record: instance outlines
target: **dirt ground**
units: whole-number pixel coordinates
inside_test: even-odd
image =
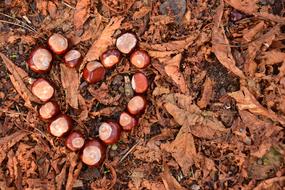
[[[73,189],[92,190],[119,189],[144,190],[285,190],[285,130],[285,1],[278,0],[140,0],[0,0],[0,95],[0,190],[28,189],[33,190]],[[139,40],[139,48],[146,50],[151,57],[151,64],[141,71],[148,75],[149,87],[144,96],[147,100],[147,108],[139,119],[139,125],[130,132],[124,132],[119,142],[108,147],[106,159],[102,165],[96,168],[86,166],[79,160],[79,153],[69,151],[64,144],[64,138],[55,138],[47,130],[48,123],[39,118],[38,110],[41,103],[30,91],[31,81],[42,76],[52,82],[56,89],[54,100],[58,102],[62,111],[72,117],[75,129],[82,131],[87,139],[98,138],[98,126],[105,120],[117,120],[120,114],[125,108],[133,93],[130,87],[130,77],[138,70],[130,64],[129,57],[125,56],[116,67],[108,70],[103,81],[90,85],[81,78],[82,70],[88,61],[98,60],[103,52],[114,46],[116,38],[126,31],[130,31],[136,34]],[[72,47],[80,51],[85,58],[79,69],[71,69],[62,64],[62,56],[56,56],[50,72],[46,74],[35,74],[25,63],[34,47],[42,46],[46,47],[48,37],[57,32],[63,34],[68,38]]]

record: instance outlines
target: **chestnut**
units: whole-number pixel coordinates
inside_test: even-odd
[[[135,51],[131,54],[130,59],[131,64],[132,64],[136,67],[140,69],[147,67],[150,63],[150,57],[146,51],[144,50],[137,50]]]
[[[121,133],[121,129],[119,125],[117,123],[111,122],[105,122],[101,124],[99,128],[99,138],[106,144],[115,144],[120,138]]]
[[[42,119],[47,120],[52,118],[57,115],[60,111],[59,105],[56,102],[50,101],[48,102],[47,102],[43,105],[41,106],[39,110],[39,114]]]
[[[125,33],[118,37],[116,41],[116,46],[119,51],[125,54],[129,54],[132,50],[134,50],[136,46],[138,41],[136,36],[132,33],[129,32]]]
[[[41,47],[39,47],[32,51],[28,60],[27,59],[27,63],[31,70],[35,72],[40,74],[45,73],[49,71],[51,67],[52,57],[52,53],[51,55],[50,51],[45,48]]]
[[[54,91],[55,91],[52,85],[46,80],[42,78],[40,78],[36,80],[32,83],[31,89],[32,93],[42,101],[45,102],[52,98],[53,94],[54,96]]]
[[[84,146],[82,150],[81,157],[82,162],[89,166],[93,166],[95,167],[100,165],[104,160],[106,156],[106,146],[103,142],[98,139],[94,139],[89,141],[84,145]]]
[[[51,36],[50,36],[48,40],[48,44],[50,48],[55,54],[59,55],[63,54],[67,51],[68,47],[68,40],[62,35],[58,33],[56,33]]]
[[[83,70],[83,76],[86,81],[92,84],[93,83],[95,83],[103,79],[104,79],[105,73],[106,72],[105,69],[101,63],[97,61],[90,61],[92,62],[88,62],[86,66]]]
[[[101,55],[100,59],[105,68],[110,68],[119,63],[121,59],[121,55],[120,51],[119,51],[116,49],[111,49],[106,51]]]
[[[135,126],[137,126],[138,123],[136,119],[132,116],[126,112],[122,112],[120,115],[119,120],[119,124],[122,126],[123,130],[127,131],[131,131]]]
[[[84,137],[81,132],[77,131],[72,131],[67,137],[65,143],[66,147],[72,151],[76,151],[81,149],[84,145],[85,141]]]
[[[133,115],[136,115],[143,112],[146,106],[146,100],[141,96],[135,96],[128,102],[127,107],[128,111]]]
[[[140,72],[138,72],[134,74],[131,81],[131,85],[133,89],[136,93],[143,93],[147,91],[148,85],[148,80],[146,76],[142,73]]]
[[[60,115],[56,117],[53,121],[51,121],[48,127],[49,131],[52,135],[57,137],[61,137],[67,133],[72,127],[72,120],[68,115],[64,114],[60,114]]]
[[[67,66],[71,68],[73,68],[77,66],[81,63],[82,59],[81,53],[77,50],[73,50],[75,49],[68,51],[64,56],[64,62],[66,65]]]

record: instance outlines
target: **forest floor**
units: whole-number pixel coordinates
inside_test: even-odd
[[[281,0],[162,0],[155,1],[147,0],[36,0],[1,0],[0,6],[0,96],[0,190],[27,189],[66,189],[103,190],[107,189],[156,190],[210,190],[214,189],[251,190],[284,190],[285,182],[285,51],[285,3]],[[139,48],[146,50],[151,57],[151,64],[141,71],[147,75],[149,82],[149,89],[144,95],[147,101],[146,111],[139,117],[139,125],[130,132],[123,132],[119,143],[108,146],[106,159],[102,165],[96,168],[88,167],[79,160],[79,153],[69,151],[64,145],[64,138],[55,138],[47,131],[47,123],[39,118],[38,109],[41,104],[30,91],[30,83],[33,79],[42,77],[52,81],[56,90],[54,100],[58,102],[62,111],[72,117],[75,128],[83,132],[86,138],[97,138],[99,124],[107,120],[117,120],[132,95],[129,78],[138,70],[131,65],[126,55],[116,67],[108,70],[105,79],[95,84],[89,84],[82,79],[81,73],[86,62],[99,59],[101,54],[109,48],[114,47],[116,38],[126,31],[130,31],[136,34],[139,40]],[[79,69],[70,69],[63,64],[60,56],[55,57],[51,71],[46,74],[37,74],[30,70],[26,62],[32,50],[40,45],[46,47],[48,37],[57,32],[67,37],[72,47],[83,53],[84,61]]]

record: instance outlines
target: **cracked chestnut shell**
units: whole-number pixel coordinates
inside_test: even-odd
[[[38,78],[40,79],[37,79],[32,83],[31,88],[32,93],[42,101],[45,102],[49,100],[53,97],[54,93],[54,88],[48,81],[43,78]]]
[[[48,127],[49,131],[53,136],[57,137],[61,137],[68,133],[71,130],[72,126],[72,120],[68,115],[64,114],[60,114],[60,115],[56,117],[56,118],[51,121]]]
[[[121,132],[121,128],[117,123],[113,122],[104,122],[100,125],[99,130],[99,138],[106,144],[113,144],[117,143],[120,138]]]
[[[62,35],[58,33],[54,33],[53,35],[49,37],[48,42],[48,44],[50,48],[55,54],[60,55],[64,54],[67,51],[68,47],[68,42],[67,38],[66,38]]]
[[[72,151],[76,151],[81,149],[84,145],[85,141],[84,137],[82,133],[78,131],[72,131],[67,137],[65,143],[66,147]]]
[[[119,124],[122,126],[123,130],[127,131],[131,131],[134,127],[138,125],[138,121],[133,116],[126,112],[122,112],[120,115],[119,120]]]
[[[83,70],[83,77],[87,82],[92,84],[101,81],[105,76],[105,69],[101,63],[97,61],[90,61],[92,62],[88,62]]]
[[[51,52],[45,48],[41,47],[39,47],[35,49],[31,52],[29,59],[28,58],[27,63],[30,69],[36,73],[43,74],[41,73],[46,73],[50,70],[52,62],[53,57],[52,56]]]
[[[83,163],[89,166],[93,166],[95,167],[100,165],[104,160],[106,156],[106,146],[101,140],[97,139],[92,139],[94,140],[89,140],[84,146],[81,153],[81,156],[80,156]]]

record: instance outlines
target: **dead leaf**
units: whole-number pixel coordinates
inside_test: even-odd
[[[73,152],[74,153],[67,154],[68,162],[69,164],[69,168],[67,177],[66,186],[66,190],[72,190],[73,188],[74,181],[78,178],[79,175],[83,165],[82,166],[82,162],[78,162],[78,154]]]
[[[201,99],[197,102],[197,105],[202,109],[206,107],[209,103],[212,97],[213,91],[213,81],[208,77],[207,77],[204,84],[204,87]]]
[[[225,67],[236,75],[243,79],[245,78],[245,76],[243,72],[236,66],[236,63],[234,58],[231,52],[231,49],[223,27],[222,24],[222,19],[224,7],[224,5],[223,1],[221,1],[221,5],[217,8],[216,14],[214,18],[214,25],[212,35],[212,50],[215,54],[220,63],[225,66]]]
[[[73,20],[73,22],[76,30],[78,30],[82,28],[85,21],[89,18],[90,6],[90,0],[79,0],[76,5]]]
[[[98,39],[96,40],[88,51],[84,59],[84,60],[89,61],[97,60],[103,52],[107,50],[108,49],[106,48],[114,43],[114,39],[112,37],[113,33],[119,28],[123,19],[123,17],[113,17],[105,28],[102,32]]]
[[[80,95],[82,94],[78,94],[78,98],[79,104],[81,111],[80,115],[79,116],[79,121],[84,121],[88,118],[88,114],[90,110],[90,106],[87,106],[87,105],[84,98]]]
[[[140,19],[141,18],[148,14],[151,10],[151,8],[149,7],[145,7],[145,6],[141,8],[137,11],[135,13],[134,11],[133,18],[135,20]]]
[[[161,147],[164,150],[172,154],[172,155],[180,166],[183,173],[186,177],[189,174],[190,168],[194,163],[195,159],[198,159],[193,137],[190,130],[189,126],[185,125],[183,125],[180,130],[175,139],[175,140],[170,143],[162,144]]]
[[[262,53],[261,57],[259,58],[261,61],[263,63],[267,65],[279,64],[280,63],[284,62],[285,58],[285,53],[284,53],[279,50],[270,50],[272,51],[267,51]]]
[[[60,64],[61,72],[61,79],[62,85],[65,91],[66,99],[66,103],[70,105],[72,107],[76,109],[78,109],[78,101],[79,89],[78,91],[79,85],[79,75],[76,69],[74,68],[70,68],[64,65],[65,64]]]
[[[21,140],[26,136],[29,134],[23,131],[18,131],[14,133],[9,136],[4,137],[0,139],[0,145],[1,149],[0,154],[0,164],[1,164],[7,155],[6,154],[10,148],[14,146],[15,144]]]
[[[237,105],[240,111],[241,110],[248,110],[253,113],[256,114],[258,114],[271,119],[274,121],[277,121],[281,123],[281,124],[285,124],[285,118],[282,117],[277,115],[277,114],[272,111],[267,109],[262,106],[250,92],[247,88],[243,86],[240,91],[229,93],[229,95],[237,101]]]
[[[51,17],[51,18],[55,19],[57,16],[57,7],[55,3],[51,1],[48,1],[48,6],[47,7],[49,14]]]
[[[62,188],[62,186],[65,182],[66,175],[66,171],[67,167],[66,166],[67,164],[65,163],[60,173],[55,177],[56,187],[57,190],[61,190]]]
[[[264,30],[265,25],[264,21],[262,21],[260,22],[252,28],[244,33],[243,36],[244,39],[248,42],[252,41],[256,35],[258,33],[262,31],[263,28]]]
[[[163,182],[166,189],[167,190],[186,190],[186,188],[182,187],[173,176],[172,176],[168,167],[165,163],[163,167],[164,169],[163,173],[160,174],[161,177]]]
[[[19,94],[23,99],[25,102],[25,106],[26,106],[31,109],[33,109],[31,102],[32,101],[37,103],[41,103],[41,101],[35,96],[30,91],[25,84],[22,77],[20,77],[24,75],[27,76],[26,72],[24,71],[20,68],[14,65],[11,60],[8,59],[5,55],[0,52],[0,55],[3,60],[4,63],[11,74],[9,74],[10,79],[15,88]]]
[[[165,71],[170,78],[177,84],[182,93],[188,93],[189,91],[185,81],[184,77],[180,71],[179,71],[181,59],[182,59],[182,55],[180,54],[177,55],[167,61],[164,62],[165,66],[165,68],[164,66]]]
[[[121,95],[119,94],[114,97],[111,96],[109,92],[108,85],[106,83],[102,83],[102,84],[98,89],[94,89],[94,88],[90,86],[88,89],[88,90],[92,96],[93,96],[95,100],[97,100],[101,103],[105,105],[118,105],[119,102],[117,101],[120,99]]]

